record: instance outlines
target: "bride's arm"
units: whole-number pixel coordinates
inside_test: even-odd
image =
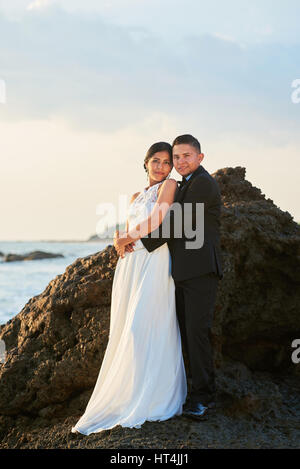
[[[129,231],[122,234],[118,240],[120,247],[125,246],[130,243],[135,241],[145,236],[149,233],[157,229],[160,225],[164,219],[168,211],[174,200],[175,193],[177,188],[177,181],[173,179],[169,179],[164,181],[160,188],[159,196],[148,218],[144,220]]]

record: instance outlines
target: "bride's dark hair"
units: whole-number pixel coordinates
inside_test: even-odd
[[[172,147],[169,143],[165,142],[157,142],[152,145],[148,150],[144,160],[144,168],[147,173],[146,161],[147,163],[149,160],[155,153],[165,151],[169,154],[171,169],[173,168],[172,151]]]

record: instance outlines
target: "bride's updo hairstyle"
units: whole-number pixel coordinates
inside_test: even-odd
[[[172,147],[169,143],[165,142],[157,142],[159,143],[154,143],[148,150],[144,160],[144,168],[147,173],[147,169],[146,164],[153,155],[158,152],[166,151],[169,155],[170,163],[170,167],[172,171],[173,166],[172,151]]]

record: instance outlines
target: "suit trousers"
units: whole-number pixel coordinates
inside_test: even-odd
[[[175,282],[176,308],[176,312],[180,328],[183,352],[186,357],[192,383],[190,398],[192,402],[200,402],[205,405],[214,399],[216,390],[214,365],[213,360],[213,352],[211,338],[211,331],[216,297],[219,278],[216,273],[210,273],[197,277]]]

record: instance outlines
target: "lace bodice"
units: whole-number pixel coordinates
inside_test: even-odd
[[[128,230],[133,228],[142,221],[146,219],[150,214],[156,202],[158,195],[158,189],[163,182],[163,181],[154,185],[148,188],[143,190],[130,205],[127,213],[128,225]],[[144,248],[144,246],[140,239],[135,242],[134,250]]]

